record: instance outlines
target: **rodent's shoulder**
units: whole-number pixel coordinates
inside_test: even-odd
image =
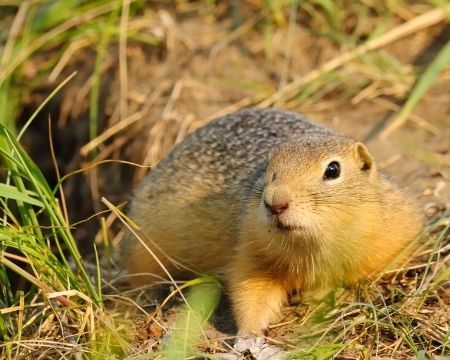
[[[201,183],[231,183],[250,176],[266,162],[268,154],[274,149],[296,139],[311,136],[333,136],[333,131],[313,122],[301,115],[285,110],[250,108],[218,118],[198,129],[186,137],[171,153],[150,175],[150,181],[154,181],[162,174],[167,174],[168,170],[176,177],[188,176],[195,181],[195,177],[201,177]]]

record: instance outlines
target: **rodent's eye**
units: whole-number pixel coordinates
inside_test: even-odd
[[[341,170],[340,163],[336,161],[333,161],[328,164],[323,176],[323,180],[330,180],[337,179],[340,175]]]

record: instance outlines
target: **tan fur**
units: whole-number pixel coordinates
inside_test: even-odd
[[[270,110],[252,109],[222,118],[191,135],[155,170],[137,191],[129,215],[139,226],[144,240],[176,279],[192,277],[196,272],[223,274],[230,294],[239,331],[243,334],[259,334],[277,319],[289,293],[296,291],[301,293],[355,283],[362,278],[372,276],[385,268],[420,231],[421,217],[412,203],[378,171],[372,157],[363,145],[333,133],[292,113]],[[128,236],[124,244],[125,264],[129,273],[146,273],[133,278],[135,284],[147,284],[166,277],[162,269],[135,238]],[[332,160],[341,164],[341,174],[337,179],[323,180],[324,171]],[[290,204],[286,211],[274,216],[263,202],[271,205]]]

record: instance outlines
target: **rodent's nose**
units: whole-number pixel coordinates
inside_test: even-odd
[[[267,209],[274,215],[278,215],[282,213],[289,208],[289,202],[287,202],[280,204],[270,204],[264,200],[264,204]]]

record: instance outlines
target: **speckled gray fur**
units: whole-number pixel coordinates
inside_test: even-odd
[[[184,141],[177,145],[167,158],[157,165],[140,187],[152,189],[149,183],[157,183],[158,193],[184,191],[192,187],[207,186],[210,191],[222,192],[225,187],[232,187],[237,184],[243,185],[242,180],[251,178],[265,168],[268,155],[271,150],[289,142],[295,142],[301,139],[313,138],[321,134],[333,135],[332,131],[324,127],[309,121],[303,116],[292,112],[273,109],[266,109],[250,108],[217,119],[187,136]],[[156,195],[149,192],[149,197]]]

